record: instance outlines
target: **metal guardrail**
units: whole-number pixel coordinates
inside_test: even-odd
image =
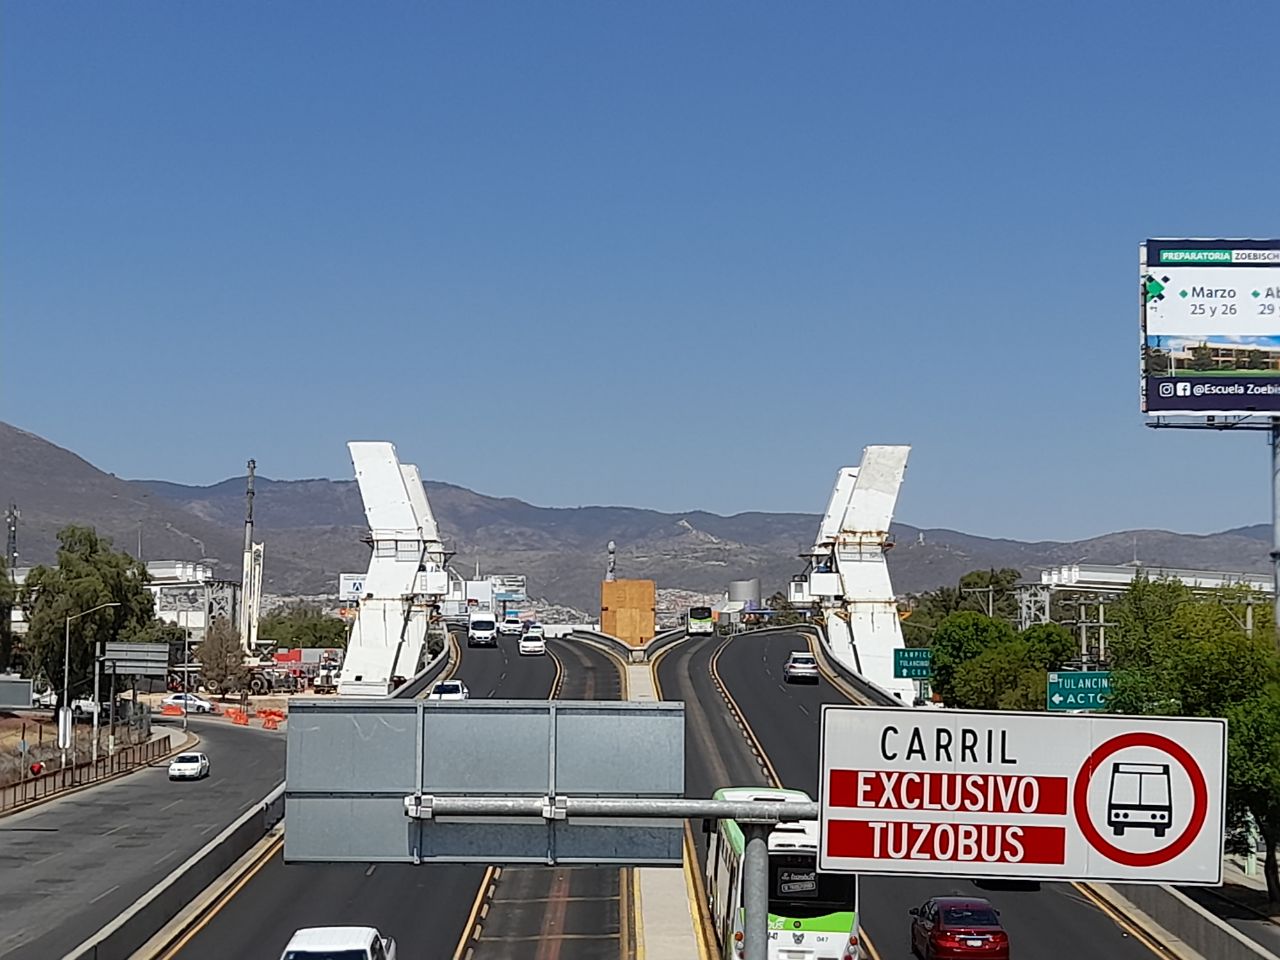
[[[118,748],[113,755],[100,757],[96,762],[85,761],[74,766],[51,771],[35,776],[28,776],[18,783],[0,788],[0,815],[47,799],[59,793],[90,784],[152,763],[168,754],[174,748],[167,737]]]

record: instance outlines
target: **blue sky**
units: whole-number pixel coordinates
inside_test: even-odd
[[[1147,430],[1138,411],[1137,243],[1145,236],[1274,236],[1280,228],[1274,59],[1280,3],[1113,3],[308,3],[3,3],[0,18],[0,416],[121,475],[206,484],[240,472],[251,455],[268,477],[351,476],[345,440],[390,439],[429,476],[546,505],[613,503],[672,509],[821,511],[837,468],[873,442],[915,445],[897,516],[905,522],[1022,538],[1076,538],[1134,526],[1206,532],[1268,518],[1267,448],[1262,435]]]

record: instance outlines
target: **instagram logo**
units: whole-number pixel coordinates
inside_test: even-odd
[[[1163,382],[1159,384],[1158,392],[1160,397],[1174,397],[1174,384],[1166,382]]]

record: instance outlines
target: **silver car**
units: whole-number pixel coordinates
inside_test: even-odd
[[[818,666],[814,654],[807,652],[792,652],[789,657],[784,667],[784,678],[787,683],[805,682],[812,683],[817,683],[819,679]]]

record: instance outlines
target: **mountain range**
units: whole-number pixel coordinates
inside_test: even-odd
[[[493,498],[450,483],[427,481],[427,494],[460,571],[524,573],[531,595],[586,610],[596,609],[609,539],[618,543],[617,575],[655,579],[659,586],[719,593],[733,579],[759,576],[766,593],[779,589],[804,566],[796,554],[813,539],[819,516],[801,513],[742,513],[727,517],[700,511],[676,514],[629,507],[547,508],[510,498]],[[189,486],[157,480],[126,480],[102,471],[75,454],[19,428],[0,422],[0,500],[19,506],[19,566],[53,561],[58,530],[69,522],[92,524],[120,548],[148,559],[204,560],[226,579],[239,579],[245,508],[245,481],[242,476],[208,486]],[[1269,524],[1192,536],[1160,530],[1130,530],[1072,542],[993,539],[953,531],[894,524],[889,563],[895,589],[904,594],[953,583],[972,568],[1015,567],[1028,576],[1045,567],[1078,562],[1120,564],[1136,559],[1153,566],[1256,572],[1269,570]],[[339,573],[364,571],[368,556],[362,501],[355,480],[275,480],[258,477],[255,484],[255,539],[265,542],[264,592],[289,595],[335,593]]]

